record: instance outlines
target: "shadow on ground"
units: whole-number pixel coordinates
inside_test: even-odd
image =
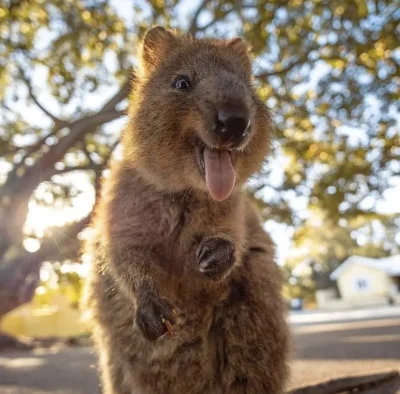
[[[87,348],[72,348],[60,350],[39,349],[32,351],[21,351],[6,353],[0,353],[0,393],[8,387],[10,393],[45,393],[80,394],[86,393],[95,394],[100,393],[96,371],[95,358],[92,350]],[[20,391],[11,391],[12,387],[18,387]],[[28,391],[34,389],[38,391]]]
[[[400,359],[400,319],[386,319],[382,320],[378,320],[316,325],[310,326],[299,326],[294,329],[295,339],[296,359],[346,360],[385,359]]]

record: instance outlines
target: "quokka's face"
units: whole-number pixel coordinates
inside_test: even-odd
[[[251,175],[259,169],[268,151],[271,128],[269,113],[252,88],[251,65],[246,44],[240,39],[224,40],[195,39],[188,36],[177,36],[159,26],[148,31],[143,41],[141,74],[136,83],[130,109],[130,122],[124,134],[126,157],[148,180],[160,188],[171,191],[179,191],[188,189],[206,192],[214,199],[219,201],[228,198],[236,186],[243,184]]]

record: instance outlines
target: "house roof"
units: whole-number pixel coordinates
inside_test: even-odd
[[[388,257],[376,259],[359,256],[351,256],[346,260],[335,270],[331,273],[330,278],[332,280],[337,280],[339,277],[350,265],[355,264],[362,265],[379,270],[384,272],[390,276],[400,276],[400,255],[396,255]]]

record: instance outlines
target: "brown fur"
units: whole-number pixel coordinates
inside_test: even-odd
[[[123,135],[123,160],[113,164],[110,177],[106,179],[101,200],[93,222],[94,236],[89,246],[94,262],[88,290],[88,305],[93,313],[95,338],[100,355],[104,392],[108,394],[197,394],[282,393],[286,377],[286,360],[288,336],[280,290],[280,273],[274,262],[274,252],[271,240],[261,227],[259,218],[242,189],[244,183],[261,165],[268,151],[271,128],[269,113],[252,89],[251,66],[245,43],[239,39],[230,41],[200,40],[172,34],[161,28],[154,28],[147,33],[143,45],[141,74],[132,95],[128,124]],[[232,195],[222,203],[212,200],[208,195],[204,179],[196,163],[195,149],[200,139],[213,146],[219,142],[209,133],[216,109],[220,104],[249,111],[252,124],[249,138],[237,151],[235,162],[237,181]],[[188,75],[195,85],[185,93],[172,88],[171,83],[177,75]],[[199,260],[205,256],[213,260],[212,270],[206,273],[199,272]],[[161,317],[174,323],[175,336],[167,339]]]

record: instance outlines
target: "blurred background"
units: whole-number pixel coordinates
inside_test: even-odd
[[[257,203],[277,249],[277,261],[284,275],[284,291],[296,340],[295,384],[302,382],[303,372],[325,367],[320,377],[330,377],[333,373],[332,361],[341,360],[338,374],[356,370],[377,369],[400,364],[400,336],[397,330],[400,319],[400,1],[376,0],[271,0],[267,1],[169,0],[0,0],[0,348],[33,348],[60,344],[88,344],[84,312],[78,307],[89,263],[88,256],[80,254],[80,245],[90,231],[87,227],[98,193],[101,176],[107,176],[107,163],[113,155],[119,157],[118,135],[126,119],[124,114],[137,60],[138,43],[146,29],[156,24],[189,32],[198,37],[232,38],[239,35],[249,41],[254,62],[255,83],[261,96],[273,113],[275,128],[273,151],[262,172],[249,182],[249,192]],[[79,348],[78,353],[32,354],[27,363],[19,364],[14,352],[3,358],[4,375],[0,371],[0,384],[17,385],[22,378],[21,372],[48,367],[72,363],[76,368],[73,373],[87,373],[86,367],[94,363],[92,356]],[[85,388],[82,379],[75,378],[84,392],[95,392]],[[57,369],[52,374],[68,373]]]

